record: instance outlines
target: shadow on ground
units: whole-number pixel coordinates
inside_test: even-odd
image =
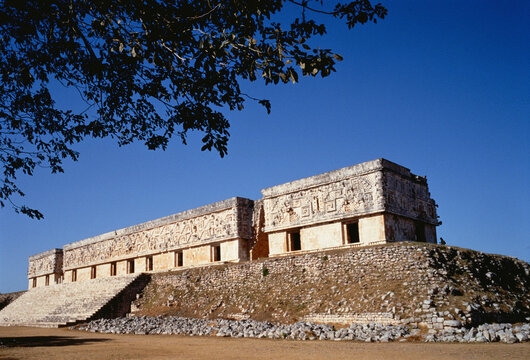
[[[10,337],[0,338],[0,348],[5,347],[13,348],[16,347],[40,347],[63,346],[69,346],[78,345],[101,342],[111,341],[111,339],[91,338],[79,338],[71,336],[29,336],[27,337]]]

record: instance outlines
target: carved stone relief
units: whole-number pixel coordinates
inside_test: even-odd
[[[425,181],[414,181],[410,179],[405,179],[391,172],[385,172],[384,181],[385,206],[388,211],[413,218],[416,218],[433,224],[437,224],[437,219],[435,203],[431,198]]]
[[[379,186],[382,175],[379,171],[369,174],[358,176],[311,188],[270,198],[264,199],[266,226],[268,231],[287,226],[292,225],[313,223],[328,218],[347,217],[383,209],[383,198],[381,186]]]
[[[145,253],[155,253],[169,249],[198,244],[208,241],[223,240],[240,236],[245,234],[239,234],[237,220],[250,222],[240,231],[250,233],[251,209],[243,210],[238,214],[237,208],[231,208],[219,212],[208,214],[145,230],[123,235],[118,235],[110,239],[79,247],[65,250],[64,267],[74,267],[96,262],[104,261],[124,256]]]
[[[57,273],[62,273],[63,257],[62,251],[58,253],[50,251],[50,255],[45,255],[38,257],[33,257],[29,259],[28,272],[28,277],[34,277],[48,274]]]

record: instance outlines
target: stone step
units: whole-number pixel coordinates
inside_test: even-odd
[[[86,320],[93,316],[125,289],[141,276],[141,274],[135,274],[71,283],[66,283],[31,289],[0,311],[0,326],[19,325],[25,325],[49,327],[55,327]]]

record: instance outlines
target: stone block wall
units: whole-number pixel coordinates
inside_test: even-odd
[[[437,243],[436,225],[392,214],[384,214],[384,223],[383,230],[387,239],[393,239],[390,241],[414,241],[432,243]]]
[[[165,252],[172,250],[234,239],[243,239],[247,240],[251,238],[252,200],[240,198],[233,198],[227,200],[130,227],[118,230],[64,246],[64,268],[68,269],[130,257],[143,256],[149,254]],[[195,256],[206,256],[201,252],[197,254],[191,253],[188,258],[189,261],[195,261]]]
[[[368,162],[280,185],[262,190],[265,212],[265,232],[273,232],[288,229],[360,216],[365,214],[381,212],[385,210],[381,171],[383,158]]]
[[[30,289],[36,287],[47,286],[62,282],[63,264],[63,249],[53,249],[29,257],[28,262],[28,288]]]
[[[385,229],[385,225],[386,215],[378,214],[380,215],[368,216],[358,219],[359,228],[360,242],[367,245],[374,242],[383,242],[388,240],[392,241],[393,239],[386,234]]]
[[[315,226],[300,228],[300,236],[302,240],[302,250],[312,250],[339,246],[343,244],[342,224],[340,222],[330,223]]]
[[[96,277],[99,278],[103,278],[110,277],[111,275],[111,264],[109,263],[105,263],[107,264],[101,264],[96,266]]]
[[[254,201],[238,197],[233,198],[65,245],[62,250],[58,249],[31,257],[28,273],[29,288],[62,281],[63,275],[65,282],[80,281],[138,272],[162,271],[184,266],[201,266],[217,262],[241,262],[271,256],[284,256],[292,252],[301,253],[341,247],[357,247],[399,241],[436,242],[436,226],[438,222],[434,203],[428,191],[426,179],[413,174],[406,168],[384,159],[367,162],[262,190],[263,199]]]
[[[382,184],[384,197],[385,209],[387,212],[405,217],[419,220],[434,225],[438,223],[436,211],[436,205],[433,199],[430,198],[426,178],[412,174],[409,169],[403,167],[382,159]]]
[[[137,315],[175,315],[201,318],[234,317],[293,322],[312,316],[333,316],[346,319],[355,318],[359,321],[377,316],[386,321],[390,318],[401,323],[413,323],[433,328],[453,320],[466,324],[475,324],[491,320],[516,322],[530,315],[530,268],[527,263],[513,258],[436,245],[413,243],[396,243],[384,245],[265,259],[247,263],[225,265],[167,273],[153,274],[151,281],[144,290],[142,298],[136,302]]]
[[[153,256],[153,265],[154,269],[153,270],[157,271],[166,269],[170,269],[176,267],[175,260],[175,253],[173,252],[168,252],[159,254]]]
[[[0,310],[1,310],[8,305],[14,301],[19,297],[25,293],[25,291],[17,291],[19,292],[6,293],[0,294]]]
[[[269,234],[270,255],[279,255],[291,251],[289,243],[289,232],[300,231],[301,251],[319,249],[333,248],[348,244],[346,226],[348,222],[358,222],[359,242],[363,245],[399,241],[415,241],[436,243],[436,234],[435,227],[438,223],[434,201],[430,197],[425,178],[412,174],[409,169],[383,159],[372,161],[284,184],[262,190],[265,218],[264,231]]]
[[[329,314],[318,314],[310,315],[303,317],[304,321],[319,323],[349,324],[364,324],[372,322],[383,324],[400,324],[402,321],[395,319],[394,314],[390,313],[364,313],[362,314],[343,314],[339,315]]]
[[[213,246],[221,246],[221,261],[243,261],[248,260],[247,242],[252,238],[252,221],[253,201],[237,197],[123,229],[118,230],[64,246],[64,269],[66,282],[72,282],[72,270],[76,269],[76,281],[90,279],[93,274],[93,267],[96,267],[96,278],[111,276],[110,262],[116,262],[116,276],[130,272],[126,261],[134,261],[134,272],[157,271],[176,267],[176,252],[181,252],[185,266],[206,264],[213,261]],[[153,265],[148,266],[148,257]]]

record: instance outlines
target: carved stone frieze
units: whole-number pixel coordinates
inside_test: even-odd
[[[350,218],[358,216],[381,212],[389,212],[399,215],[421,220],[436,225],[437,221],[435,202],[431,199],[428,191],[426,179],[413,174],[406,168],[384,159],[378,159],[372,161],[280,185],[262,190],[264,200],[265,218],[265,232],[272,232],[325,222]]]
[[[380,185],[382,177],[381,172],[373,172],[368,174],[360,175],[321,185],[264,199],[266,231],[274,231],[284,228],[350,217],[367,213],[380,211],[384,209],[382,189]]]
[[[193,213],[181,213],[187,216],[178,216],[168,217],[168,221],[153,221],[154,227],[137,225],[133,227],[116,231],[115,234],[110,233],[105,236],[96,237],[94,241],[86,240],[65,246],[64,264],[65,268],[77,267],[89,264],[102,262],[131,255],[134,256],[159,252],[206,243],[236,238],[244,238],[248,239],[251,237],[252,201],[247,199],[235,198],[232,202],[228,203],[229,207],[220,210],[218,206],[209,206],[202,209],[213,211],[201,214]],[[190,215],[197,215],[194,217],[187,217]],[[171,223],[172,219],[178,219]]]
[[[426,179],[413,174],[406,168],[384,159],[371,161],[279,185],[262,190],[263,199],[257,201],[259,211],[254,215],[254,204],[252,200],[236,197],[140,224],[124,228],[66,245],[62,249],[56,249],[29,257],[28,277],[33,277],[91,265],[185,248],[194,248],[186,252],[193,262],[201,257],[209,256],[207,249],[198,246],[235,239],[246,239],[252,242],[239,245],[253,248],[258,236],[262,236],[263,251],[255,249],[257,254],[268,254],[267,233],[345,220],[368,215],[386,213],[402,217],[408,225],[418,224],[413,219],[437,226],[436,204],[430,197]]]
[[[385,171],[383,181],[385,201],[385,207],[388,212],[424,221],[436,225],[438,221],[436,211],[434,200],[430,198],[430,194],[428,190],[426,179],[413,175],[409,178],[405,178],[395,173],[389,171]]]
[[[34,255],[29,257],[28,272],[28,278],[57,273],[61,273],[63,264],[63,253],[62,249],[53,249],[48,251]]]

